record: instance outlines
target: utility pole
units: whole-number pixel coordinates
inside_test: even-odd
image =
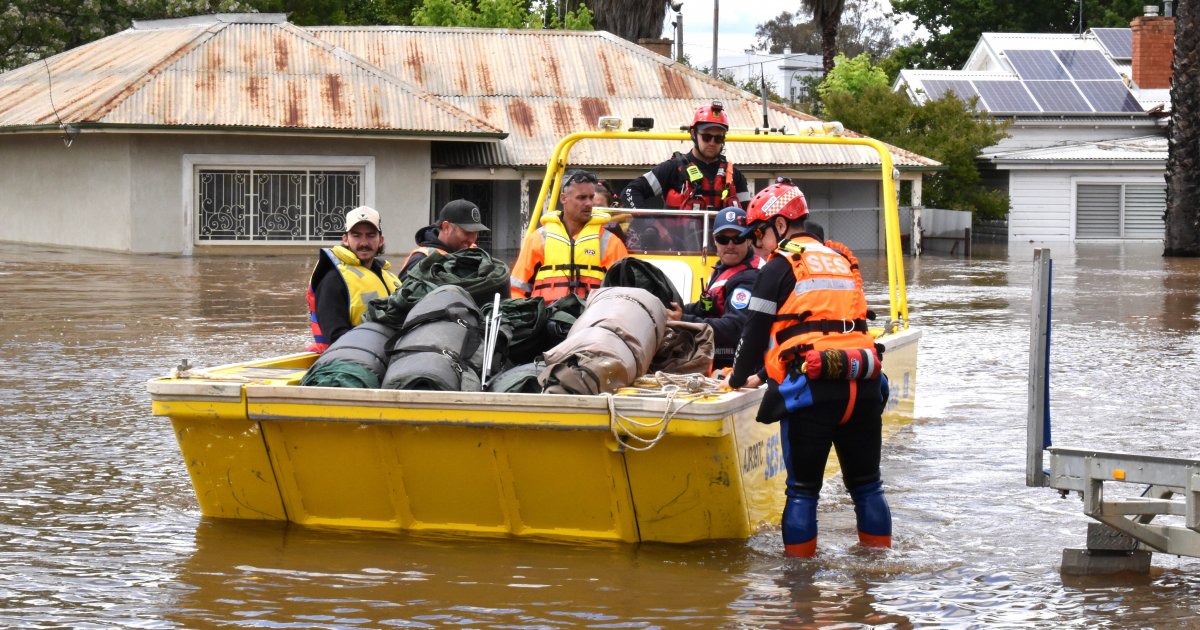
[[[714,0],[713,38],[713,46],[711,72],[712,76],[719,79],[717,62],[718,50],[719,12],[719,0]]]

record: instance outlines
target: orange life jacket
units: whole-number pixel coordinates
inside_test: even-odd
[[[771,331],[773,346],[766,355],[765,366],[769,377],[777,383],[783,383],[792,360],[802,361],[806,350],[874,348],[874,339],[867,327],[867,303],[862,288],[862,280],[857,261],[847,248],[831,241],[824,245],[808,235],[804,235],[784,242],[774,254],[787,257],[796,279],[795,288],[779,307]]]

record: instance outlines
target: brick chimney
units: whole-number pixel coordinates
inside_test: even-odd
[[[1171,88],[1175,25],[1174,17],[1162,17],[1157,15],[1157,5],[1146,5],[1146,15],[1135,18],[1131,21],[1132,39],[1132,78],[1137,87],[1144,89]]]
[[[638,44],[651,51],[668,58],[672,58],[672,50],[673,40],[669,38],[642,38],[637,41]]]

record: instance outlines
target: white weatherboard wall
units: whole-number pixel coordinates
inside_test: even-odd
[[[1091,169],[1037,170],[1015,169],[1010,171],[1009,188],[1011,207],[1009,218],[1009,240],[1022,241],[1070,241],[1076,238],[1076,184],[1139,184],[1164,185],[1162,176],[1151,170],[1110,169]]]
[[[1056,241],[1071,241],[1072,204],[1071,179],[1073,173],[1069,171],[1037,171],[1015,170],[1010,172],[1009,189],[1011,208],[1009,219],[1009,240]]]
[[[192,206],[185,197],[186,156],[209,155],[328,156],[365,156],[373,162],[373,181],[364,182],[364,202],[373,201],[380,214],[393,253],[412,247],[412,233],[428,222],[430,202],[430,150],[428,142],[255,136],[180,134],[108,134],[83,132],[69,149],[54,135],[0,136],[0,225],[4,225],[0,240],[143,253],[189,253],[193,245],[220,252],[219,246],[189,243],[190,233],[185,230],[185,209]],[[298,251],[315,246],[311,243],[296,244]]]

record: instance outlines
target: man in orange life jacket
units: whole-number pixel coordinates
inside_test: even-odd
[[[719,259],[700,299],[681,308],[674,304],[668,312],[668,319],[707,323],[712,327],[716,345],[713,364],[714,368],[732,367],[735,349],[745,323],[753,286],[764,260],[755,254],[748,241],[741,233],[746,226],[746,213],[739,208],[727,208],[718,212],[715,218],[713,233]]]
[[[443,206],[437,217],[437,223],[421,228],[415,233],[414,238],[418,245],[409,255],[403,263],[397,276],[403,280],[411,269],[423,259],[434,253],[445,254],[476,246],[478,233],[490,231],[481,221],[481,213],[478,205],[463,199],[456,199]]]
[[[760,272],[751,297],[748,316],[729,380],[730,387],[757,386],[762,378],[754,372],[762,360],[769,382],[756,419],[761,422],[781,421],[781,439],[787,475],[782,531],[787,556],[809,557],[816,553],[817,529],[816,509],[830,447],[836,448],[845,485],[854,503],[860,545],[871,547],[891,547],[891,518],[880,475],[882,413],[887,396],[886,378],[880,376],[874,339],[866,326],[867,306],[857,262],[848,248],[832,242],[823,244],[804,229],[808,208],[801,190],[783,180],[758,192],[749,206],[745,234],[774,253]],[[812,351],[840,350],[863,358],[855,365],[872,367],[852,378],[814,378]]]
[[[662,196],[667,209],[715,209],[733,206],[743,207],[751,200],[746,179],[722,154],[731,120],[720,102],[714,101],[697,109],[689,130],[694,145],[687,154],[678,154],[631,181],[620,195],[623,205],[630,208],[646,208],[648,200]]]
[[[322,249],[310,279],[307,297],[310,319],[314,340],[306,349],[320,353],[346,332],[362,322],[369,303],[373,299],[389,295],[400,287],[400,280],[389,271],[391,264],[377,257],[384,252],[384,238],[381,231],[379,213],[369,207],[361,206],[348,211],[341,245]]]
[[[542,297],[548,305],[572,292],[585,300],[591,290],[599,287],[608,268],[628,252],[619,238],[603,226],[612,218],[607,213],[593,212],[596,176],[586,171],[573,171],[565,177],[560,197],[563,207],[561,212],[547,213],[541,220],[541,227],[525,236],[519,256],[512,268],[510,279],[511,298]]]

